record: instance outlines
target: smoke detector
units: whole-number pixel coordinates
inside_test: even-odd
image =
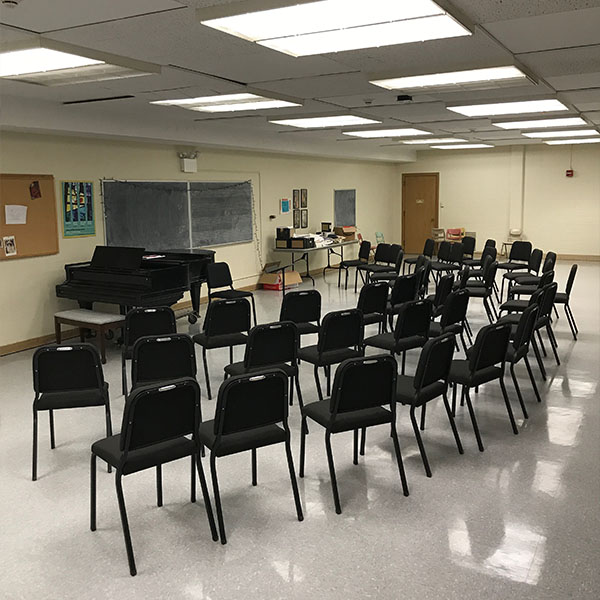
[[[14,8],[19,5],[22,0],[1,0],[3,6],[10,8]]]

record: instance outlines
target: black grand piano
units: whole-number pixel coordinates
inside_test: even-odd
[[[97,246],[90,261],[65,265],[66,281],[56,286],[56,296],[77,300],[81,308],[91,308],[94,302],[112,303],[120,305],[122,314],[132,307],[170,306],[181,299],[185,291],[190,291],[193,310],[187,317],[192,324],[198,319],[201,284],[206,281],[206,266],[214,261],[214,251],[201,249],[151,252],[141,248],[125,247]]]

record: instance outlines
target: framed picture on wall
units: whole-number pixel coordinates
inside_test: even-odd
[[[67,238],[91,236],[95,235],[95,215],[94,206],[93,183],[88,181],[62,181],[62,205],[63,237]]]
[[[294,189],[293,192],[293,209],[296,210],[300,208],[300,190],[298,189]]]
[[[308,190],[306,189],[301,189],[300,192],[300,205],[302,209],[308,208]]]
[[[296,230],[301,228],[301,211],[299,210],[294,210],[293,213],[293,226]]]
[[[299,212],[301,212],[301,228],[308,228],[308,211],[307,209],[303,209]]]

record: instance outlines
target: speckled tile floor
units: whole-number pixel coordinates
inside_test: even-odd
[[[572,303],[581,333],[579,341],[573,341],[563,312],[555,327],[562,364],[546,358],[549,380],[540,386],[544,403],[538,405],[525,378],[523,387],[531,418],[523,421],[513,387],[506,378],[520,432],[512,435],[497,384],[481,390],[474,400],[486,450],[478,453],[467,412],[459,409],[456,420],[466,452],[457,454],[441,403],[431,404],[424,438],[434,473],[431,479],[425,477],[406,410],[399,406],[398,427],[411,494],[403,497],[387,428],[370,429],[365,457],[352,466],[352,434],[334,435],[333,446],[344,513],[334,513],[322,431],[316,425],[308,436],[306,478],[298,481],[306,520],[297,522],[282,447],[271,447],[258,451],[259,486],[251,487],[250,457],[245,454],[219,460],[219,470],[228,541],[226,546],[211,541],[202,504],[188,503],[188,460],[164,466],[164,507],[155,506],[154,472],[148,471],[123,479],[139,576],[129,576],[112,475],[98,470],[98,531],[89,531],[89,446],[104,434],[101,409],[80,409],[56,413],[57,449],[49,450],[47,415],[40,417],[39,481],[30,481],[32,376],[32,350],[1,358],[0,449],[0,597],[8,599],[251,599],[362,598],[452,599],[521,598],[547,600],[600,598],[600,395],[598,389],[600,357],[600,264],[582,264],[576,280]],[[317,281],[325,311],[355,305],[357,295],[337,289],[335,273]],[[110,385],[114,424],[120,424],[122,405],[118,348],[112,346],[104,374]],[[280,293],[261,291],[256,293],[259,321],[266,322],[278,315]],[[209,357],[214,389],[218,386],[227,353],[213,350]],[[317,399],[311,368],[300,367],[305,403]],[[299,417],[296,404],[291,411],[294,458],[298,465]],[[485,324],[480,302],[475,302],[469,311],[475,329]],[[564,289],[569,263],[557,265],[558,289]],[[214,413],[214,401],[202,400],[205,419]],[[408,372],[415,368],[417,353],[408,359]],[[186,321],[179,320],[183,332],[189,330]],[[202,369],[198,376],[204,391]]]

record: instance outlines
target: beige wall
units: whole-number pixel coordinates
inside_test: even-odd
[[[263,260],[288,260],[287,256],[268,252],[273,247],[275,226],[291,224],[291,215],[279,215],[279,198],[291,197],[293,188],[307,188],[309,196],[309,231],[317,231],[322,221],[333,221],[333,189],[352,188],[357,189],[357,224],[366,237],[373,237],[374,231],[382,231],[389,239],[398,233],[390,216],[398,202],[398,170],[396,165],[385,163],[303,158],[255,153],[203,151],[198,160],[199,173],[181,174],[175,146],[6,132],[0,134],[0,172],[54,174],[58,200],[60,180],[91,180],[96,184],[96,215],[101,215],[100,178],[151,180],[237,180],[250,178],[253,182]],[[74,306],[74,301],[56,299],[54,286],[64,280],[64,264],[89,259],[95,246],[104,242],[103,221],[98,219],[96,237],[73,239],[59,239],[59,255],[0,261],[0,346],[6,345],[52,333],[54,312]],[[217,259],[228,261],[238,286],[255,284],[260,269],[255,245],[250,243],[216,247]],[[310,268],[323,264],[323,252]],[[270,220],[268,215],[276,215],[276,219]]]
[[[401,172],[440,172],[440,228],[461,227],[477,233],[478,247],[482,246],[486,238],[494,238],[499,242],[506,238],[509,228],[518,227],[521,222],[524,234],[535,246],[565,254],[600,256],[600,145],[572,145],[572,166],[576,176],[567,179],[564,172],[571,166],[571,146],[530,145],[514,147],[501,147],[487,150],[419,151],[416,163],[402,164],[399,168]],[[401,212],[397,211],[395,219],[400,219]]]

